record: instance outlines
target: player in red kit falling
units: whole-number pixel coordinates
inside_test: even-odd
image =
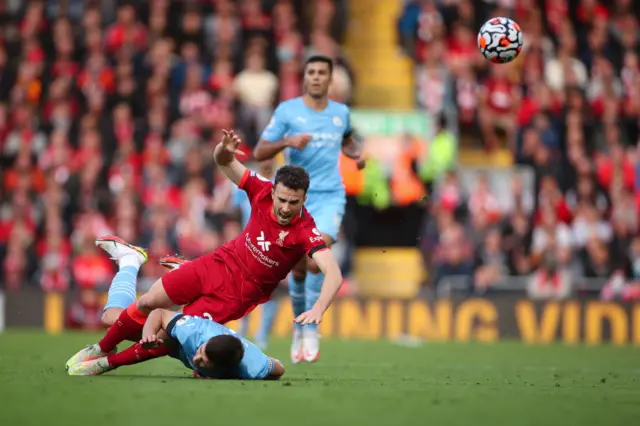
[[[331,303],[342,282],[342,276],[338,265],[330,250],[326,247],[313,219],[304,207],[310,177],[302,167],[285,166],[278,170],[273,184],[245,168],[235,157],[241,140],[231,131],[224,131],[223,138],[214,151],[215,162],[231,180],[247,193],[252,209],[249,222],[240,236],[213,251],[190,262],[183,263],[157,281],[148,292],[122,312],[98,344],[88,346],[69,360],[67,368],[77,363],[107,356],[110,367],[131,364],[170,353],[170,348],[149,350],[143,349],[139,343],[120,353],[113,354],[117,344],[125,340],[139,341],[144,322],[152,310],[182,304],[184,314],[212,319],[222,324],[243,317],[260,304],[268,301],[272,292],[304,255],[311,256],[326,276],[321,294],[316,304],[308,311],[298,316],[295,321],[301,324],[320,323],[324,313]],[[114,247],[124,247],[127,243],[115,237],[99,239],[100,245],[110,241]]]

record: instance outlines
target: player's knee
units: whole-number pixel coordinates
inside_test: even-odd
[[[299,281],[304,281],[306,277],[306,270],[293,270],[292,273],[294,280]]]
[[[152,296],[147,293],[147,294],[143,295],[137,302],[137,308],[142,312],[147,314],[151,312],[155,308],[155,304]]]
[[[294,266],[292,270],[292,274],[295,280],[298,281],[304,281],[306,277],[307,265],[307,261],[303,258]]]
[[[142,312],[148,314],[155,309],[167,309],[174,305],[175,305],[164,289],[162,279],[160,279],[151,287],[152,288],[137,301],[137,308]]]
[[[112,308],[104,311],[101,318],[103,324],[107,326],[110,326],[115,323],[115,322],[119,316],[122,311],[122,309],[116,309]]]

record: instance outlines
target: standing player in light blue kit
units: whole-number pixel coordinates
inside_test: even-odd
[[[304,64],[304,96],[281,103],[277,108],[269,124],[264,131],[254,151],[254,157],[259,161],[275,157],[280,152],[286,149],[285,154],[288,163],[305,168],[309,174],[311,182],[305,206],[315,220],[317,227],[328,247],[332,245],[337,239],[346,205],[346,195],[339,169],[340,152],[357,161],[359,168],[364,168],[365,162],[352,136],[349,109],[346,105],[327,99],[334,65],[329,57],[312,56]],[[290,293],[295,317],[310,308],[318,298],[324,277],[316,265],[303,259],[290,276]],[[316,324],[303,326],[295,324],[290,357],[295,364],[302,361],[313,362],[319,358],[319,342]]]

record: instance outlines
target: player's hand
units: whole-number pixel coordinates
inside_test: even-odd
[[[363,170],[366,166],[366,157],[361,154],[359,157],[354,159],[356,163],[358,170]]]
[[[164,341],[157,336],[156,334],[153,334],[142,338],[139,342],[143,349],[153,349],[163,345]]]
[[[221,142],[220,142],[227,151],[231,153],[243,156],[245,155],[244,152],[238,149],[241,143],[240,137],[235,134],[233,130],[226,130],[222,129],[223,136]]]
[[[320,324],[322,320],[323,316],[323,312],[314,308],[303,313],[297,317],[294,321],[302,325],[313,324]]]
[[[308,134],[298,134],[288,137],[286,140],[288,146],[296,149],[301,150],[305,148],[311,140],[312,136]]]

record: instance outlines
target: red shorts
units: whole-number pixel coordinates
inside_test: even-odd
[[[253,310],[259,303],[263,303],[262,297],[243,297],[241,292],[244,282],[240,271],[232,271],[216,253],[212,252],[184,264],[179,268],[166,274],[162,278],[162,286],[173,303],[180,306],[184,305],[183,312],[189,315],[210,319],[222,324],[241,318]],[[267,300],[271,292],[265,295]],[[247,286],[256,287],[247,283]]]

